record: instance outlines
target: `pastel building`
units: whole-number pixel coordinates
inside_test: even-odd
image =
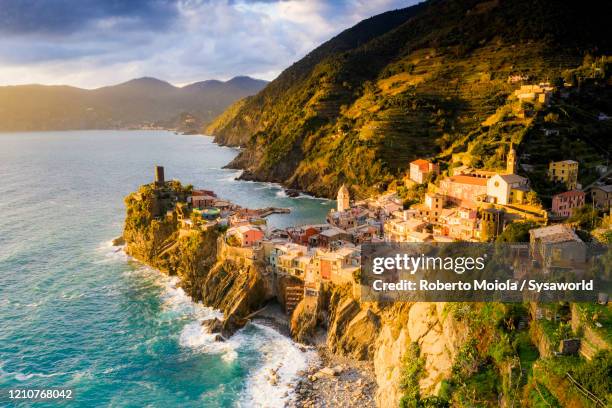
[[[424,203],[415,205],[413,208],[417,210],[420,216],[427,219],[432,222],[437,222],[439,217],[443,210],[446,201],[444,195],[436,193],[426,193],[425,196]]]
[[[498,174],[486,180],[487,193],[487,201],[494,203],[503,205],[514,204],[522,204],[526,202],[526,194],[529,192],[528,179],[524,177],[514,174],[507,174],[503,175]]]
[[[477,177],[465,175],[458,175],[445,178],[440,183],[440,193],[445,195],[448,201],[456,205],[472,207],[477,201],[485,201],[487,194],[487,178],[483,177]]]
[[[573,190],[554,195],[552,199],[552,213],[558,216],[566,217],[570,217],[576,209],[581,207],[585,205],[585,199],[586,195],[583,191]]]
[[[241,246],[246,247],[252,246],[259,242],[263,240],[264,236],[264,232],[260,229],[254,226],[250,225],[241,225],[241,226],[229,228],[227,232],[228,236],[235,236],[239,241]]]
[[[352,283],[354,279],[354,274],[360,267],[360,253],[358,248],[350,246],[346,246],[334,251],[318,250],[313,260],[314,269],[319,271],[320,278],[324,281],[330,281],[336,284]]]
[[[564,161],[552,162],[549,163],[548,176],[551,181],[565,184],[568,190],[573,190],[577,188],[578,184],[578,174],[579,162],[572,160],[562,160]]]

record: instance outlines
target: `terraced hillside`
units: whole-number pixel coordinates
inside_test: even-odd
[[[480,136],[488,127],[486,121],[508,102],[508,97],[520,84],[508,82],[510,75],[521,75],[531,82],[552,81],[582,64],[586,54],[605,55],[610,53],[610,38],[608,26],[594,2],[558,2],[550,0],[512,0],[486,1],[432,0],[414,7],[386,13],[363,22],[334,38],[285,71],[257,95],[242,101],[227,112],[208,129],[220,143],[247,147],[230,166],[247,169],[246,177],[279,182],[323,196],[333,196],[340,184],[346,182],[364,194],[383,188],[402,174],[411,160],[417,157],[445,157],[467,149],[470,141],[487,139]],[[525,120],[501,125],[501,141],[520,140],[528,124]]]

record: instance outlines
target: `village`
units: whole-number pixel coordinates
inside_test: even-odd
[[[550,163],[548,169],[549,180],[564,184],[567,190],[552,197],[552,207],[547,210],[533,200],[529,179],[517,174],[518,156],[511,145],[506,156],[506,168],[504,172],[489,171],[462,166],[453,168],[451,174],[440,178],[438,183],[428,182],[440,174],[440,165],[428,160],[418,159],[410,163],[405,181],[406,185],[427,185],[427,190],[422,201],[406,208],[401,198],[393,191],[366,200],[351,200],[350,186],[342,185],[337,194],[337,208],[330,211],[324,223],[295,226],[285,229],[270,228],[265,217],[273,213],[287,213],[290,209],[268,208],[255,210],[241,207],[227,200],[219,198],[213,191],[194,189],[184,202],[179,202],[165,213],[168,218],[176,217],[182,235],[194,229],[222,228],[226,233],[219,251],[225,256],[243,264],[257,264],[263,267],[274,286],[287,314],[291,315],[297,304],[304,300],[305,307],[317,308],[322,285],[329,283],[337,285],[352,284],[357,291],[360,268],[360,244],[382,242],[453,242],[457,241],[492,242],[513,222],[531,221],[540,227],[529,230],[530,239],[539,243],[561,245],[567,242],[582,242],[572,226],[562,223],[587,202],[587,192],[581,190],[578,181],[578,162],[571,160]],[[612,185],[594,185],[588,191],[593,206],[607,212],[612,200]],[[163,168],[156,168],[156,184],[163,185]],[[282,279],[286,282],[282,286],[277,283]]]

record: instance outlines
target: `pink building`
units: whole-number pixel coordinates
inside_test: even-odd
[[[585,205],[585,193],[581,191],[576,190],[572,190],[554,195],[552,199],[552,211],[555,215],[560,216],[567,217],[571,216],[574,210]]]
[[[487,178],[481,177],[476,177],[464,175],[458,175],[445,178],[445,179],[440,182],[440,187],[439,192],[447,197],[447,200],[456,205],[470,207],[475,203],[486,199],[487,191]]]
[[[264,232],[260,229],[254,226],[250,225],[241,225],[241,226],[228,229],[228,235],[234,235],[239,239],[241,246],[246,247],[252,246],[257,243],[264,239]]]

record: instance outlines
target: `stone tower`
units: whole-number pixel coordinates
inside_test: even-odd
[[[158,186],[162,186],[165,184],[164,171],[164,167],[162,166],[155,166],[155,185]]]
[[[509,153],[508,151],[507,158],[507,164],[506,173],[509,174],[516,174],[517,168],[517,158],[515,148],[514,150],[513,146],[511,142]]]
[[[486,242],[493,240],[503,231],[504,217],[504,212],[490,205],[485,207],[480,207],[480,235],[481,241]]]
[[[337,211],[345,211],[349,209],[350,207],[350,196],[348,188],[343,184],[338,191],[337,198]]]

